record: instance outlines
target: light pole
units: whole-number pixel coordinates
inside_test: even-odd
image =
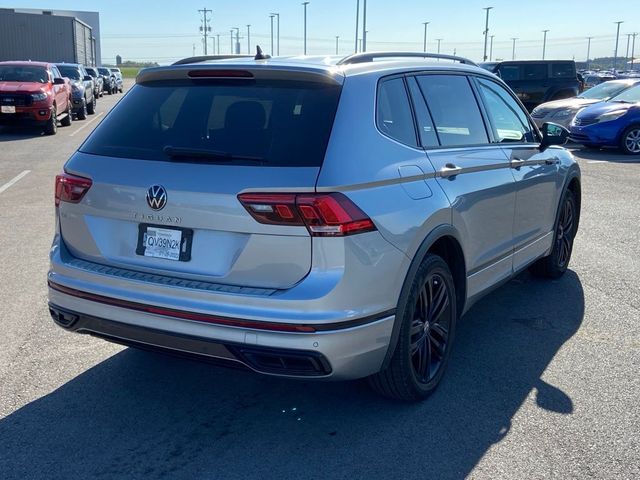
[[[358,47],[359,39],[358,35],[359,29],[359,0],[357,0],[356,3],[356,15],[355,36],[355,45],[354,49],[356,54],[358,51]]]
[[[482,9],[486,11],[486,22],[484,34],[484,53],[483,57],[484,61],[487,61],[487,46],[488,42],[489,24],[489,11],[495,7],[486,7]]]
[[[250,29],[251,25],[249,24],[247,24],[247,38],[248,54],[251,54],[251,48],[250,33]]]
[[[217,53],[219,56],[220,52],[220,34],[216,34],[216,39]]]
[[[270,29],[271,49],[271,56],[273,56],[275,55],[274,50],[274,40],[273,21],[275,15],[271,14],[270,15]]]
[[[547,33],[551,30],[545,30],[541,31],[544,33],[543,46],[542,57],[543,61],[545,59],[546,51],[546,45]]]
[[[424,28],[423,48],[423,52],[427,53],[427,29],[430,22],[423,22]]]
[[[304,8],[304,48],[303,52],[305,56],[307,53],[307,5],[311,2],[307,1],[302,3],[302,4]]]
[[[367,12],[367,0],[363,0],[363,28],[362,47],[362,51],[366,53],[367,47],[367,33],[368,33],[366,28]]]
[[[233,37],[233,33],[234,33],[233,29],[234,28],[230,29],[230,42],[231,54],[234,54],[234,47],[233,42],[234,44]]]
[[[441,43],[443,39],[441,38],[437,39],[436,39],[438,43],[437,52],[439,55],[441,51]]]
[[[336,42],[336,48],[335,52],[337,56],[338,55],[339,49],[339,36],[335,36]]]
[[[280,42],[280,14],[278,13],[271,13],[271,15],[273,15],[277,17],[277,30],[276,39],[277,37],[276,46],[276,53],[279,57],[280,53],[280,48],[279,50]]]
[[[623,21],[619,21],[613,23],[617,24],[617,27],[616,42],[614,54],[613,65],[613,70],[615,74],[617,63],[617,58],[619,42],[620,24],[624,23]]]
[[[635,48],[635,44],[636,36],[639,34],[637,33],[633,33],[632,38],[633,38],[632,43],[631,63],[631,70],[634,71],[634,62]]]
[[[515,60],[516,45],[517,37],[512,37],[511,40],[513,41],[512,54],[512,60]]]
[[[489,59],[491,62],[493,57],[492,53],[493,51],[493,47],[494,39],[495,35],[491,35],[490,38],[490,48]]]
[[[594,38],[592,37],[587,37],[588,43],[587,55],[586,66],[587,70],[589,70],[590,64],[590,52],[591,40]]]
[[[632,36],[632,34],[627,34],[627,42],[626,53],[625,57],[628,61],[629,56],[630,40]]]

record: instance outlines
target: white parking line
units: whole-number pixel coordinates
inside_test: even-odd
[[[68,135],[72,137],[84,129],[97,119],[104,114],[104,112],[100,112],[100,113],[96,115],[90,120],[84,123],[84,125],[79,128],[75,131],[72,133]]]
[[[32,171],[30,170],[25,170],[12,179],[8,182],[1,186],[0,187],[0,194],[2,193],[20,180]]]
[[[590,164],[594,164],[609,163],[609,162],[602,160],[588,160],[587,163]]]

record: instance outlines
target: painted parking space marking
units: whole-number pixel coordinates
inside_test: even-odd
[[[84,129],[104,114],[104,112],[101,112],[97,114],[91,119],[86,122],[82,126],[68,136],[72,137]]]
[[[16,183],[27,175],[32,171],[30,170],[24,170],[19,174],[8,182],[1,186],[0,187],[0,194],[2,193]]]

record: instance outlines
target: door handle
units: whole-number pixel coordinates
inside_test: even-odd
[[[455,165],[451,163],[447,163],[439,172],[441,177],[446,178],[455,176],[461,173],[462,172],[462,168]]]
[[[517,158],[510,161],[510,167],[514,169],[518,169],[522,167],[525,163],[525,160],[519,159],[518,160]]]

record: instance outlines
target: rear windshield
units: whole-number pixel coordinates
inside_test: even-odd
[[[109,75],[110,73],[109,69],[105,68],[98,68],[99,73],[105,75]]]
[[[81,147],[82,152],[99,155],[147,160],[222,163],[226,162],[243,165],[288,166],[320,166],[324,157],[340,94],[340,87],[317,83],[267,80],[197,80],[180,80],[137,84],[112,111]]]
[[[76,67],[67,66],[61,65],[57,65],[57,66],[63,77],[66,77],[73,80],[80,80],[81,78],[80,72],[78,68]]]
[[[13,82],[27,82],[46,83],[50,80],[46,69],[42,67],[38,67],[14,65],[0,65],[0,81]]]

